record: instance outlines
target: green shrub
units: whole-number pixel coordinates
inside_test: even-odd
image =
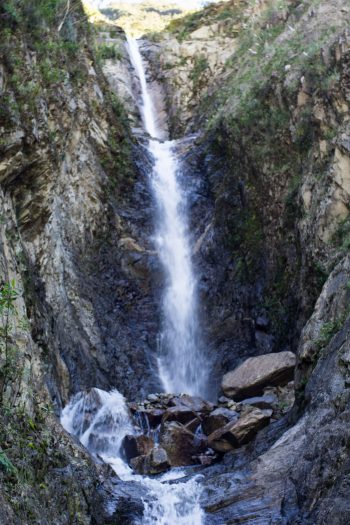
[[[209,68],[209,64],[207,59],[205,55],[198,55],[194,59],[192,70],[189,77],[193,84],[193,91],[195,95],[202,86],[205,81],[206,77],[206,73]]]
[[[329,343],[333,336],[341,329],[343,325],[345,320],[345,316],[342,316],[341,318],[333,321],[325,322],[321,328],[319,337],[316,341],[317,348],[321,349],[326,347]]]
[[[10,474],[17,474],[17,470],[13,464],[9,459],[5,453],[6,452],[0,451],[0,467],[5,473]]]
[[[350,248],[350,220],[348,217],[340,221],[337,229],[332,238],[333,244],[343,251],[348,251]]]
[[[110,45],[105,43],[98,45],[95,51],[96,53],[96,57],[97,61],[105,60],[110,59],[120,60],[124,57],[123,56],[119,48],[114,44]]]

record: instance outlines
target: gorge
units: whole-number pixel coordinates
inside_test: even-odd
[[[230,0],[197,7],[163,3],[95,3],[61,0],[5,0],[0,10],[0,524],[172,525],[251,524],[347,524],[349,520],[349,321],[350,69],[349,7],[340,0]]]

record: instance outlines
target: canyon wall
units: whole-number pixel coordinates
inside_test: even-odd
[[[124,33],[113,33],[122,79],[118,84],[120,97],[110,88],[101,69],[106,64],[104,44],[89,25],[79,1],[66,13],[66,2],[47,2],[43,0],[22,6],[9,2],[0,7],[0,189],[1,209],[0,218],[1,352],[0,356],[1,438],[0,449],[1,523],[90,523],[96,511],[96,523],[104,520],[103,499],[99,492],[101,474],[86,453],[67,436],[54,416],[74,393],[88,387],[118,388],[131,399],[159,388],[153,372],[158,322],[158,310],[153,283],[160,279],[157,261],[150,243],[151,222],[151,202],[144,169],[149,161],[131,136],[130,125],[137,120],[135,107],[130,99],[132,76],[124,47]]]
[[[341,2],[302,2],[266,3],[230,2],[214,6],[170,26],[167,34],[158,36],[149,46],[147,54],[152,63],[150,74],[163,83],[171,106],[171,127],[174,133],[199,132],[196,151],[189,152],[188,159],[198,183],[192,201],[193,225],[196,238],[196,260],[200,271],[206,335],[217,360],[217,376],[234,367],[248,356],[289,349],[297,353],[298,360],[295,379],[296,406],[285,420],[262,432],[254,446],[231,455],[224,473],[215,471],[213,480],[208,473],[203,503],[211,514],[213,523],[347,523],[349,510],[346,501],[348,465],[347,396],[347,362],[349,298],[348,278],[349,216],[349,52],[349,8]]]
[[[216,364],[212,376],[217,389],[221,375],[249,356],[292,349],[298,356],[295,380],[296,406],[284,419],[262,431],[254,443],[226,455],[222,463],[207,468],[202,504],[208,513],[208,523],[347,523],[349,519],[348,496],[349,296],[349,193],[350,153],[349,108],[349,9],[341,0],[266,3],[230,2],[216,5],[171,24],[166,32],[144,40],[142,52],[149,61],[148,77],[165,91],[171,136],[193,133],[192,141],[179,144],[186,167],[182,180],[188,190],[194,246],[194,261],[200,276],[203,334]],[[0,154],[0,216],[1,314],[8,330],[2,334],[1,377],[0,520],[4,523],[108,523],[127,523],[127,510],[112,518],[104,516],[104,490],[110,490],[106,468],[94,465],[86,453],[63,432],[54,416],[73,394],[88,387],[117,388],[132,401],[161,388],[154,374],[162,277],[152,243],[152,203],[146,176],[149,163],[139,129],[140,119],[131,92],[136,83],[123,47],[124,36],[121,30],[102,25],[98,34],[92,34],[79,3],[65,17],[64,2],[51,9],[43,2],[29,2],[26,11],[0,6]],[[134,497],[140,513],[140,493]]]

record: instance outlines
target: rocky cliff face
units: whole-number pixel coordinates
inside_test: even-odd
[[[203,503],[211,514],[213,523],[344,523],[349,519],[346,498],[347,453],[346,364],[348,302],[347,275],[348,225],[349,129],[348,85],[349,37],[347,30],[350,11],[342,2],[294,2],[261,4],[229,3],[209,9],[170,28],[171,37],[150,45],[148,57],[161,57],[163,69],[152,67],[153,74],[164,82],[170,100],[174,101],[172,126],[173,132],[207,130],[197,141],[197,150],[188,154],[199,184],[192,200],[193,223],[197,238],[196,251],[197,263],[201,269],[205,325],[209,342],[218,356],[218,369],[226,371],[237,365],[244,357],[273,351],[290,349],[297,352],[296,390],[297,403],[289,418],[262,432],[253,448],[227,457],[227,475],[209,467]],[[336,440],[331,444],[331,428],[335,428]],[[178,83],[176,64],[180,68],[182,81]],[[224,28],[213,34],[213,23]],[[198,91],[194,89],[193,80],[199,78]],[[218,60],[218,51],[221,47],[225,50]],[[214,479],[210,479],[210,468],[214,470]],[[192,48],[197,50],[185,60]]]
[[[238,343],[240,356],[250,352],[263,353],[270,349],[296,349],[300,332],[309,316],[329,272],[344,254],[347,235],[347,188],[348,158],[346,147],[348,106],[347,101],[347,8],[338,5],[344,14],[341,21],[332,2],[295,2],[265,5],[228,2],[208,9],[170,26],[170,32],[146,50],[153,66],[152,73],[163,82],[172,104],[172,129],[177,133],[182,130],[206,130],[189,162],[194,168],[198,182],[198,189],[193,198],[193,216],[202,218],[194,221],[197,240],[196,251],[202,271],[203,301],[207,309],[206,324],[210,326],[214,349],[219,349],[224,338],[230,339],[223,366],[233,366],[234,348]],[[202,71],[197,68],[198,57],[202,57]],[[191,58],[182,58],[192,50]],[[159,55],[162,67],[156,66]],[[197,92],[194,84],[198,79]]]
[[[43,42],[21,33],[22,25],[7,28],[2,37],[3,58],[1,80],[3,102],[1,179],[6,205],[2,219],[2,228],[17,257],[17,273],[26,272],[25,297],[36,343],[42,353],[48,357],[47,370],[53,395],[59,406],[73,392],[92,385],[123,387],[117,376],[122,369],[124,386],[130,384],[123,376],[133,369],[132,361],[137,362],[143,375],[149,367],[143,350],[154,345],[153,335],[157,316],[150,290],[152,253],[149,246],[150,216],[150,199],[141,174],[132,159],[134,146],[130,135],[126,113],[119,99],[109,88],[91,51],[92,40],[73,18],[74,33],[66,37],[62,30],[60,34],[49,34],[50,27],[38,29],[44,32]],[[144,204],[143,212],[136,208],[141,198]],[[117,313],[123,321],[117,326],[114,321]],[[144,327],[140,321],[144,314],[146,323]],[[137,388],[146,388],[144,380]],[[70,16],[82,16],[81,11]]]
[[[16,518],[26,523],[91,523],[91,506],[98,508],[96,521],[103,519],[102,500],[96,493],[98,473],[88,457],[66,437],[51,414],[53,407],[57,412],[73,393],[90,386],[117,387],[131,398],[159,387],[153,376],[152,353],[156,347],[158,313],[151,283],[159,278],[155,256],[150,246],[151,203],[142,167],[149,161],[131,139],[128,111],[132,120],[137,118],[131,101],[125,110],[122,101],[110,88],[101,70],[105,49],[89,30],[79,1],[67,12],[65,2],[29,2],[24,8],[11,1],[0,7],[1,30],[0,35],[0,153],[1,212],[0,219],[0,280],[2,329],[0,362],[1,418],[0,468],[2,489],[1,523],[13,523]],[[127,71],[128,66],[123,49],[124,36],[119,34],[115,41],[120,49],[120,67]],[[119,82],[119,97],[127,95]]]
[[[155,90],[165,90],[171,135],[194,134],[178,145],[186,165],[183,182],[188,188],[194,244],[194,257],[200,276],[203,331],[215,360],[214,383],[246,357],[284,350],[297,352],[296,405],[288,415],[260,432],[254,442],[226,455],[221,463],[206,467],[202,504],[208,514],[208,523],[348,524],[348,433],[349,249],[350,138],[349,123],[349,8],[339,0],[259,3],[227,2],[173,23],[165,33],[144,41],[142,51],[150,63],[148,73]],[[112,518],[105,515],[104,494],[117,491],[102,480],[107,476],[59,427],[53,415],[72,394],[89,387],[117,388],[131,400],[159,390],[154,364],[159,318],[158,304],[162,278],[151,242],[152,204],[145,175],[149,159],[129,131],[141,123],[132,93],[135,81],[123,47],[124,32],[102,25],[98,35],[90,35],[79,4],[66,14],[65,3],[39,1],[20,9],[13,1],[0,7],[1,32],[0,37],[0,203],[0,312],[5,329],[1,334],[0,522],[7,523],[127,523],[132,519],[119,500],[120,515]],[[136,495],[137,516],[142,512]]]

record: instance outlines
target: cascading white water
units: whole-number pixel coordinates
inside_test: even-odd
[[[177,178],[180,167],[174,151],[175,141],[162,141],[165,132],[158,125],[151,97],[148,90],[144,67],[137,41],[128,37],[129,55],[141,84],[141,111],[145,128],[150,137],[148,148],[154,160],[151,181],[158,208],[158,222],[156,240],[158,250],[167,278],[167,283],[163,301],[164,325],[161,337],[161,354],[159,358],[159,374],[166,392],[173,393],[185,392],[194,395],[205,395],[207,377],[205,372],[209,367],[204,363],[199,333],[196,292],[196,281],[192,267],[190,242],[187,229],[186,202]],[[195,477],[185,482],[168,483],[186,474],[178,469],[155,479],[134,474],[121,456],[122,439],[128,434],[133,434],[137,431],[132,425],[124,398],[118,391],[108,393],[95,388],[88,393],[81,393],[74,397],[62,412],[61,423],[66,430],[79,438],[82,444],[96,457],[111,465],[120,478],[126,481],[133,481],[147,488],[148,494],[144,501],[143,525],[203,525],[204,513],[199,504],[201,489]]]
[[[135,39],[128,37],[128,47],[130,58],[140,82],[141,90],[141,111],[145,129],[151,137],[148,148],[154,159],[154,164],[151,182],[158,208],[156,239],[158,251],[167,279],[166,288],[163,299],[163,309],[164,319],[163,328],[160,338],[159,374],[165,391],[175,393],[185,392],[189,394],[205,396],[207,384],[206,364],[204,358],[198,322],[197,285],[192,266],[190,244],[187,226],[186,207],[186,200],[178,181],[177,174],[181,167],[174,151],[175,141],[160,141],[165,132],[157,126],[156,114],[147,85],[145,70],[138,43]]]
[[[62,412],[61,421],[62,426],[70,433],[78,437],[81,443],[96,457],[100,458],[111,466],[123,481],[133,481],[148,489],[148,497],[144,499],[144,512],[142,521],[143,525],[202,525],[204,521],[204,514],[199,504],[200,488],[195,477],[185,482],[172,483],[168,482],[186,475],[180,470],[166,474],[156,479],[135,475],[121,457],[120,451],[123,438],[128,434],[135,434],[136,430],[132,425],[124,397],[117,391],[106,392],[94,387],[90,392],[80,393],[74,397]]]

